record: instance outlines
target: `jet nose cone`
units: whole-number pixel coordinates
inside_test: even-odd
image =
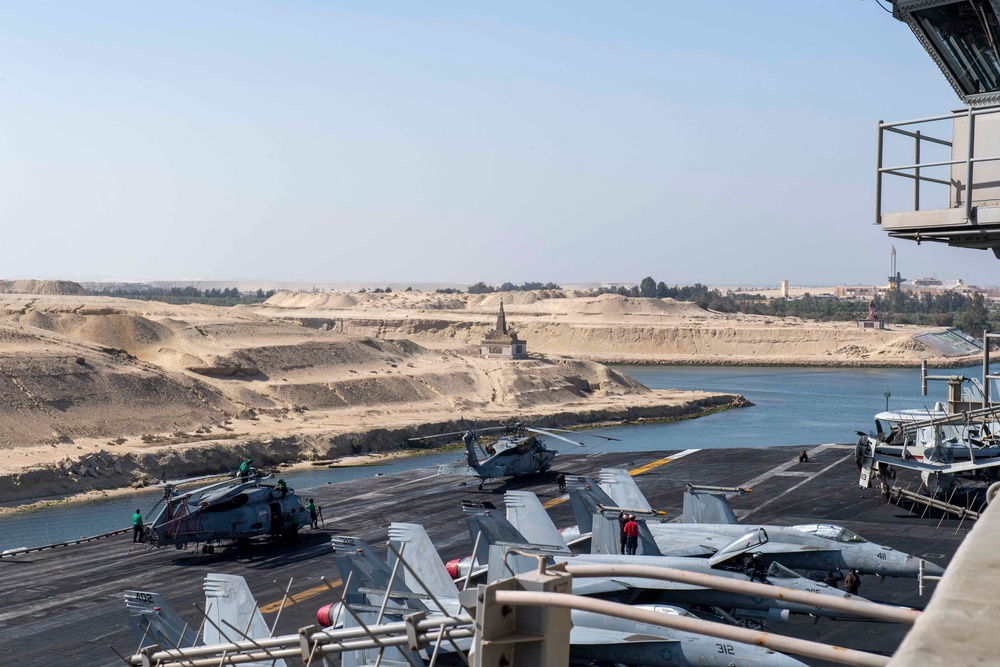
[[[782,653],[775,652],[767,655],[763,662],[764,667],[807,667],[806,663],[804,663],[794,658]]]
[[[924,566],[924,574],[928,576],[941,576],[945,573],[945,569],[927,560],[923,560]]]

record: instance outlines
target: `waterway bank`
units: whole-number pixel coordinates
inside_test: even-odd
[[[23,508],[32,511],[61,503],[84,502],[137,492],[164,479],[178,479],[200,475],[232,472],[240,460],[251,458],[260,469],[276,469],[281,475],[286,470],[309,469],[318,460],[338,459],[340,466],[360,467],[399,456],[410,456],[444,451],[441,445],[413,444],[408,439],[464,429],[468,422],[448,420],[409,424],[392,428],[376,428],[345,433],[318,432],[246,439],[181,443],[121,451],[108,446],[73,459],[65,458],[36,465],[19,472],[0,476],[0,515]],[[740,394],[669,390],[658,390],[649,399],[620,406],[595,409],[574,409],[574,405],[553,413],[508,415],[507,419],[515,418],[540,427],[561,427],[583,425],[591,428],[689,419],[751,404]],[[468,414],[464,419],[482,424],[495,422],[499,417]]]
[[[593,442],[583,449],[551,438],[545,444],[560,451],[554,468],[573,472],[561,454],[587,456],[609,452],[660,452],[671,449],[732,449],[783,446],[799,448],[827,443],[851,443],[857,439],[855,431],[872,429],[872,415],[886,408],[917,408],[931,405],[946,394],[941,384],[930,386],[930,396],[921,396],[919,369],[774,368],[718,367],[619,366],[614,369],[653,389],[702,389],[721,394],[746,396],[756,406],[748,410],[725,410],[709,416],[670,423],[633,422],[603,427],[599,434],[620,438],[620,442]],[[137,506],[148,512],[162,492],[156,488],[90,494],[82,504],[74,498],[41,507],[38,511],[16,511],[1,515],[0,549],[39,545],[107,532],[125,526]],[[435,466],[462,458],[455,447],[440,446],[429,449],[406,450],[376,459],[385,465],[342,468],[317,467],[308,462],[291,469],[281,469],[281,476],[296,490],[317,489],[353,479],[371,479],[373,488],[383,475],[420,468],[427,477],[435,475]],[[461,484],[461,478],[438,478],[438,483],[449,487]],[[977,377],[982,371],[977,366],[958,372]]]
[[[712,357],[696,359],[684,356],[655,358],[620,356],[580,355],[580,358],[606,365],[624,367],[701,367],[705,368],[722,367],[745,368],[787,368],[864,369],[914,369],[913,363],[861,359],[837,359],[828,361],[816,358],[765,359],[724,357]],[[980,361],[981,357],[972,356],[952,358],[932,358],[927,360],[929,368],[946,369],[967,368]]]

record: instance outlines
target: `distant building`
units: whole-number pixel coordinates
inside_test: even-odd
[[[512,328],[508,330],[502,300],[495,328],[487,334],[481,342],[481,357],[486,358],[497,358],[520,359],[527,358],[526,347],[526,342],[518,338],[516,333]]]

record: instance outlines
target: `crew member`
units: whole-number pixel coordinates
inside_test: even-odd
[[[142,542],[143,520],[141,515],[141,511],[138,507],[132,517],[133,531],[133,544]]]
[[[809,461],[808,455],[805,449],[802,449],[799,455],[799,462],[802,463],[808,463]]]
[[[764,575],[761,560],[761,552],[756,552],[744,561],[744,573],[749,579],[751,583],[758,579],[762,583],[768,583]]]
[[[280,498],[285,498],[287,494],[288,490],[287,485],[283,479],[279,479],[276,484],[276,489],[280,494]]]
[[[838,584],[845,579],[840,567],[836,567],[834,571],[829,571],[824,581],[825,584],[833,588],[838,588]]]
[[[857,595],[861,584],[861,580],[857,570],[852,568],[844,579],[845,589],[852,595]]]
[[[312,529],[318,529],[318,511],[313,499],[310,498],[308,501],[307,508],[310,518],[310,524]]]
[[[291,541],[296,543],[298,540],[299,516],[296,508],[292,508],[290,516],[290,529],[289,529]]]
[[[634,515],[629,515],[628,520],[624,527],[624,531],[626,536],[626,553],[629,555],[636,555],[639,531]]]
[[[560,493],[566,493],[566,477],[564,473],[560,472],[557,476],[557,482]]]
[[[239,474],[242,482],[247,482],[252,466],[252,460],[248,458],[241,463],[239,469]]]
[[[624,529],[626,524],[628,521],[628,515],[623,509],[618,518],[620,533],[620,552],[623,556],[626,552],[626,547],[627,537]]]

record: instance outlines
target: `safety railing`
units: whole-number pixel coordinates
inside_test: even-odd
[[[358,627],[336,629],[308,626],[291,635],[251,638],[246,631],[227,623],[228,628],[241,636],[241,640],[186,648],[150,646],[129,657],[119,654],[125,664],[140,667],[218,667],[284,659],[288,665],[319,666],[336,654],[367,649],[384,650],[399,646],[412,650],[429,649],[432,666],[443,644],[472,639],[468,663],[474,667],[499,663],[489,658],[512,642],[538,641],[568,647],[570,624],[530,611],[526,617],[529,627],[512,628],[511,622],[518,607],[578,610],[755,645],[842,664],[886,667],[890,657],[695,618],[641,609],[625,604],[594,599],[562,592],[572,588],[572,578],[605,577],[631,577],[671,581],[799,603],[885,621],[912,624],[922,615],[917,610],[880,604],[852,597],[844,598],[656,566],[595,564],[546,566],[544,558],[539,558],[539,569],[463,593],[459,600],[467,613],[431,613],[423,611],[406,615],[403,621],[384,623],[380,612],[377,624],[365,625],[340,593],[339,600],[345,612],[356,619]],[[527,576],[537,590],[526,590],[518,583]],[[386,600],[395,594],[391,589],[379,592]]]
[[[976,120],[983,116],[1000,114],[1000,107],[977,109],[971,108],[967,110],[938,116],[894,122],[879,122],[877,150],[877,174],[875,212],[875,223],[881,225],[883,212],[884,175],[913,180],[912,211],[921,211],[921,185],[927,183],[942,185],[962,192],[961,201],[964,207],[964,217],[971,220],[973,216],[973,194],[975,165],[987,162],[1000,161],[1000,155],[976,155]],[[931,124],[967,118],[966,137],[968,154],[965,159],[922,162],[922,150],[925,144],[933,144],[952,148],[954,137],[947,139],[933,136],[922,129]],[[886,166],[884,162],[885,156],[885,138],[887,133],[912,138],[913,162],[909,164]],[[964,165],[964,183],[951,178],[945,179],[928,176],[926,170],[945,167],[951,168],[957,165]]]

